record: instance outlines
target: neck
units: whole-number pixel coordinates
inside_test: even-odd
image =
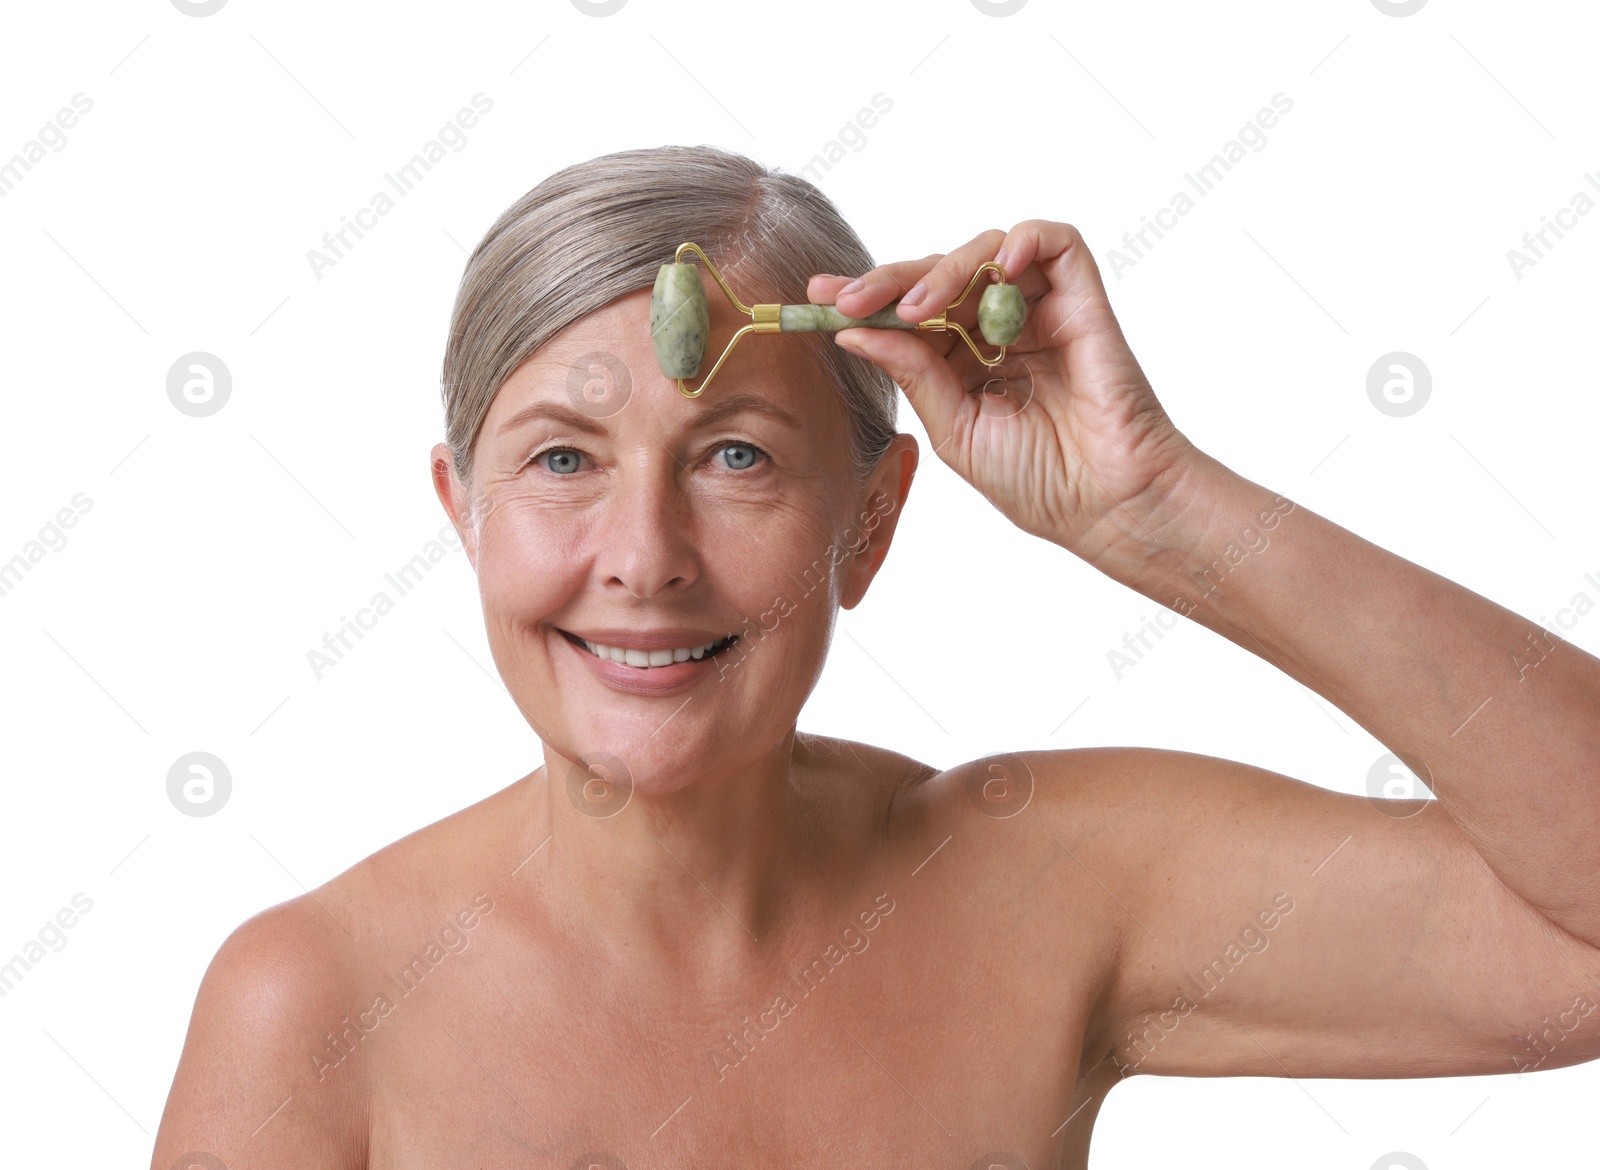
[[[777,744],[757,757],[727,761],[669,792],[645,793],[644,788],[660,789],[659,779],[636,786],[589,778],[583,767],[545,746],[545,768],[529,777],[548,841],[530,864],[540,866],[541,899],[560,907],[606,950],[673,964],[681,957],[729,971],[770,960],[798,910],[792,892],[804,885],[799,871],[815,860],[799,841],[811,802],[794,782],[795,731],[792,727]]]

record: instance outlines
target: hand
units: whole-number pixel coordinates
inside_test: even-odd
[[[838,331],[836,343],[875,362],[905,391],[941,458],[1022,529],[1058,544],[1095,564],[1107,549],[1128,539],[1151,541],[1170,494],[1198,452],[1169,420],[1123,337],[1092,256],[1075,227],[1037,219],[1020,222],[1008,233],[990,230],[948,255],[882,265],[864,275],[861,289],[843,294],[851,278],[819,275],[807,287],[811,303],[832,303],[850,317],[866,317],[921,284],[927,289],[919,304],[899,307],[902,320],[921,322],[944,310],[963,290],[980,264],[999,256],[1009,282],[1019,285],[1029,308],[1025,329],[1000,366],[985,367],[955,332],[855,328]],[[987,273],[950,319],[960,322],[987,356],[995,352],[976,328],[976,309],[982,290],[994,277]]]

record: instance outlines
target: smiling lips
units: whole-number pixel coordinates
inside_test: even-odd
[[[714,656],[727,648],[738,638],[735,634],[715,638],[708,631],[688,629],[665,629],[646,632],[631,632],[624,630],[594,630],[581,634],[561,629],[562,634],[597,658],[635,668],[658,668]]]

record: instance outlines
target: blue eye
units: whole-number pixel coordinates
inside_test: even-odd
[[[750,443],[739,441],[734,441],[722,445],[718,450],[725,452],[733,451],[751,453],[734,456],[730,455],[729,464],[732,470],[746,470],[754,465],[756,456],[767,457],[766,452]]]
[[[553,471],[559,475],[569,474],[577,470],[576,461],[581,457],[581,453],[572,448],[556,447],[551,447],[537,453],[529,459],[530,464],[537,462],[548,455],[560,456],[565,470],[558,470],[550,463],[545,464],[546,468]]]

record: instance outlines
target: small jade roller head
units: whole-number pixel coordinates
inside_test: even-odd
[[[885,328],[956,332],[984,366],[995,367],[1005,358],[1005,347],[1018,341],[1026,325],[1026,304],[1019,287],[1004,282],[1004,269],[991,261],[979,267],[960,296],[937,316],[915,324],[898,318],[898,300],[866,318],[847,318],[831,305],[743,304],[699,246],[688,241],[678,248],[674,261],[660,266],[651,297],[651,338],[663,375],[676,380],[683,395],[694,398],[704,391],[737,342],[747,333],[802,332],[831,332],[854,327]],[[736,332],[698,389],[685,389],[684,380],[698,375],[709,341],[709,306],[698,268],[681,260],[687,251],[697,254],[735,308],[752,320]],[[994,358],[985,357],[961,325],[947,319],[948,312],[962,303],[986,272],[993,271],[1000,280],[985,287],[978,306],[978,328],[987,342],[1001,350]]]
[[[980,297],[977,321],[980,332],[989,344],[1001,347],[1012,345],[1020,338],[1026,323],[1026,307],[1024,298],[1018,286],[1004,282],[1002,274],[1002,282],[988,284]]]

